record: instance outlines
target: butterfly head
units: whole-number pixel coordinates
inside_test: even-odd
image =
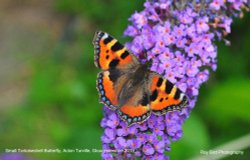
[[[151,58],[150,60],[146,62],[148,67],[151,67],[153,63],[153,60]]]
[[[146,60],[143,64],[142,62],[142,67],[143,65],[146,69],[150,69],[153,63],[153,60],[151,58],[150,60]]]

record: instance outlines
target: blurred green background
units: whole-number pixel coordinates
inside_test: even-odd
[[[98,96],[95,86],[96,77],[98,70],[93,63],[93,50],[92,41],[95,30],[103,30],[113,35],[123,42],[127,40],[122,35],[128,23],[128,19],[133,12],[142,10],[144,0],[128,1],[106,0],[93,0],[89,1],[79,0],[72,1],[68,0],[46,0],[42,1],[28,0],[13,1],[1,0],[0,5],[0,103],[0,153],[5,153],[5,149],[23,148],[28,149],[44,148],[51,149],[73,149],[77,148],[82,149],[101,149],[100,137],[103,131],[99,124],[103,114],[102,105],[98,103]],[[184,125],[184,134],[181,140],[172,144],[172,149],[169,154],[175,159],[185,159],[200,155],[200,150],[208,150],[246,135],[250,132],[250,50],[250,17],[249,13],[242,19],[235,19],[232,29],[232,33],[227,37],[231,42],[231,46],[227,46],[222,42],[217,42],[218,48],[218,69],[215,73],[211,73],[209,81],[202,85],[196,106]],[[36,159],[60,160],[97,159],[101,159],[100,153],[27,153],[26,156]],[[244,150],[244,155],[229,157],[239,159],[247,159],[250,155],[250,147]]]

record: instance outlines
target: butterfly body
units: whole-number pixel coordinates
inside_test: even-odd
[[[136,56],[129,52],[124,46],[111,36],[104,32],[100,32],[96,32],[93,42],[95,50],[95,65],[103,71],[98,74],[97,81],[97,89],[100,95],[100,101],[111,109],[116,111],[120,117],[122,119],[129,125],[143,122],[149,117],[152,112],[157,115],[162,115],[169,111],[180,110],[188,104],[187,98],[184,93],[169,81],[158,74],[149,70],[152,61],[147,62],[143,64],[138,60]]]
[[[137,98],[137,92],[135,92],[140,90],[140,87],[144,87],[143,90],[145,95],[147,87],[145,88],[149,79],[149,72],[147,72],[149,68],[149,67],[148,63],[145,64],[141,64],[133,68],[127,72],[125,76],[130,78],[128,79],[127,79],[118,95],[118,106],[122,106],[123,105],[127,102],[136,106],[139,105],[134,102],[133,99],[134,96],[136,100]],[[149,97],[147,94],[147,96],[149,102]],[[130,99],[130,103],[129,101]],[[138,101],[137,103],[139,103]]]

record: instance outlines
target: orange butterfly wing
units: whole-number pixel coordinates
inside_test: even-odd
[[[146,105],[146,106],[139,104],[141,105],[136,106],[130,105],[125,105],[120,108],[119,109],[117,112],[121,119],[123,119],[127,124],[129,126],[136,123],[142,123],[146,120],[148,119],[151,114],[151,111],[149,105]]]
[[[117,110],[117,112],[121,119],[123,119],[128,125],[129,126],[135,123],[141,123],[147,119],[150,115],[151,114],[151,110],[149,106],[149,95],[147,95],[145,90],[143,89],[145,88],[139,88],[134,92],[133,97],[128,100],[124,105],[120,106],[119,107],[118,95],[122,88],[128,77],[125,75],[118,75],[119,73],[112,72],[108,71],[103,71],[105,72],[101,72],[98,74],[97,83],[97,88],[99,92],[101,102],[108,106],[109,108],[113,110]],[[120,83],[115,83],[115,82],[119,82]]]
[[[136,57],[132,54],[130,54],[128,50],[119,42],[107,33],[100,31],[96,32],[96,33],[93,41],[95,53],[94,60],[95,58],[95,65],[103,70],[107,70],[113,68],[121,68],[119,69],[128,68],[139,63],[139,62]]]
[[[98,74],[97,81],[97,89],[99,92],[101,102],[108,106],[110,109],[114,110],[118,108],[118,95],[121,89],[127,78],[126,73],[139,63],[136,57],[132,54],[120,43],[110,35],[101,31],[95,33],[93,41],[95,52],[94,57],[95,61],[94,61],[96,66],[104,71]]]
[[[97,90],[99,91],[100,101],[106,105],[111,109],[114,110],[116,109],[118,104],[117,93],[116,93],[114,84],[111,79],[110,77],[110,73],[109,71],[99,72],[97,79]]]
[[[185,107],[188,103],[187,96],[179,89],[172,83],[168,80],[157,74],[152,72],[151,75],[150,92],[151,90],[150,101],[150,106],[154,114],[159,115],[161,115],[167,112],[170,112],[176,110],[180,110]]]

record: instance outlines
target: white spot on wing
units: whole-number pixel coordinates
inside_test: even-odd
[[[180,95],[180,99],[183,100],[184,94],[182,92]]]
[[[108,38],[108,34],[106,33],[105,32],[102,38],[104,39]]]

